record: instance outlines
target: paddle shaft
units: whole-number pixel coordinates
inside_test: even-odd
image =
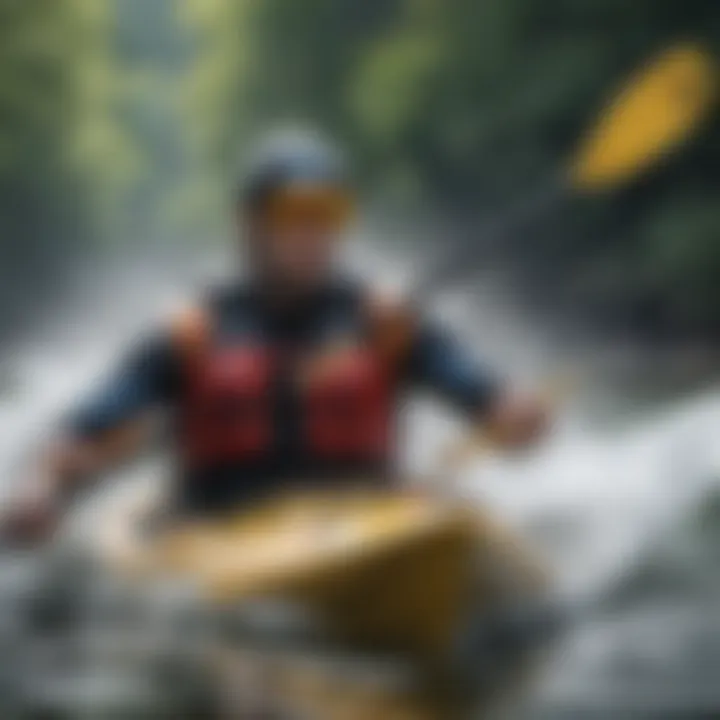
[[[511,210],[497,219],[487,223],[473,235],[477,238],[482,238],[481,246],[486,250],[493,247],[498,248],[507,243],[512,243],[524,233],[531,234],[537,226],[545,223],[549,217],[555,215],[573,195],[573,190],[564,179],[554,178],[532,194],[526,197]],[[452,250],[446,258],[419,279],[410,292],[410,298],[417,307],[422,307],[453,284],[471,277],[478,269],[478,243],[470,238]]]
[[[485,237],[484,245],[493,244],[510,241],[543,221],[548,213],[557,211],[565,199],[575,195],[611,191],[652,169],[666,156],[680,147],[698,127],[716,102],[718,71],[713,57],[696,43],[681,43],[664,52],[630,77],[605,106],[580,139],[572,155],[556,177],[552,177],[508,214],[488,226],[482,233]],[[471,239],[419,282],[412,294],[421,305],[442,289],[472,273],[477,263],[476,243]]]

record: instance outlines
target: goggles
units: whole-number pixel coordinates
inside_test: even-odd
[[[261,211],[262,218],[269,227],[279,229],[303,227],[311,227],[331,231],[341,231],[351,222],[355,210],[353,198],[347,190],[325,184],[293,183],[276,190],[267,198]]]

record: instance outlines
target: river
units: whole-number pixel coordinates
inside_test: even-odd
[[[522,458],[483,455],[469,462],[456,478],[455,489],[494,509],[535,545],[557,576],[559,594],[576,610],[576,623],[544,671],[527,718],[702,718],[720,715],[720,447],[720,390],[711,386],[702,391],[659,395],[654,402],[634,397],[632,386],[610,387],[592,359],[595,351],[564,346],[543,324],[526,320],[488,280],[451,292],[435,309],[452,325],[467,331],[479,354],[525,380],[541,380],[561,368],[582,368],[576,387],[559,403],[557,429],[545,446]],[[0,396],[0,463],[7,487],[24,456],[81,389],[91,385],[127,340],[176,301],[179,289],[202,273],[195,263],[177,263],[175,269],[146,262],[131,263],[82,283],[27,335],[3,349],[4,392]],[[425,402],[409,413],[405,459],[412,470],[428,469],[458,430],[452,419]],[[381,272],[394,279],[416,272],[404,258],[397,259]]]

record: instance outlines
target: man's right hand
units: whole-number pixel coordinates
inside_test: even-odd
[[[52,538],[56,531],[80,478],[92,470],[97,462],[97,454],[93,446],[70,440],[59,440],[52,445],[38,463],[34,473],[24,480],[17,495],[9,501],[6,507],[0,507],[0,541],[10,544],[39,544]]]

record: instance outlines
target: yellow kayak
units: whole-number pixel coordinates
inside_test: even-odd
[[[500,528],[481,513],[464,505],[415,493],[346,490],[280,496],[230,517],[182,523],[149,540],[120,543],[117,531],[111,542],[99,543],[108,560],[130,572],[188,579],[214,607],[223,608],[254,601],[281,600],[307,609],[323,621],[323,629],[338,645],[356,652],[379,652],[410,657],[425,667],[440,667],[451,651],[469,616],[497,604],[499,595],[507,591],[509,577],[514,592],[536,593],[545,580],[537,565],[504,529]],[[423,718],[429,705],[426,686],[420,693],[402,694],[373,700],[386,708],[385,717]],[[325,683],[320,704],[329,708],[332,697],[342,696],[342,701],[366,691],[334,681]],[[284,685],[296,692],[299,680],[295,677]],[[370,707],[369,696],[358,704]],[[133,525],[125,518],[125,530]],[[315,688],[323,686],[316,678]]]

